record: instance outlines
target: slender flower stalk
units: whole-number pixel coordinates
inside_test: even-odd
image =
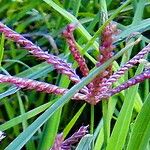
[[[70,137],[62,142],[63,138],[62,134],[59,134],[56,139],[54,143],[54,145],[52,149],[50,150],[71,150],[71,146],[76,143],[78,143],[80,139],[88,133],[88,127],[90,126],[81,126],[79,130],[76,132]]]
[[[103,98],[107,98],[111,97],[111,96],[116,94],[122,91],[123,90],[124,90],[136,84],[143,82],[145,80],[150,78],[150,69],[149,69],[147,70],[146,70],[142,73],[130,79],[124,83],[115,88],[110,90],[110,91],[107,92],[102,95],[101,94],[99,98],[101,99]]]
[[[71,68],[70,64],[68,64],[63,60],[56,56],[49,54],[46,52],[45,52],[39,47],[35,45],[30,41],[25,38],[21,35],[15,32],[6,26],[2,23],[0,21],[0,32],[4,34],[7,38],[12,40],[21,45],[26,49],[32,54],[36,57],[42,60],[44,60],[48,63],[52,64],[54,67],[56,69],[62,73],[66,75],[70,78],[70,80],[74,81],[75,83],[80,81],[80,79],[73,69]]]
[[[84,58],[83,57],[80,53],[76,45],[75,38],[74,40],[73,32],[75,29],[76,25],[74,24],[69,24],[65,30],[63,31],[63,35],[66,39],[67,42],[69,46],[69,48],[74,58],[77,62],[79,66],[81,73],[82,71],[83,76],[87,76],[89,74],[89,70],[86,63]]]
[[[61,88],[59,87],[54,85],[43,82],[35,81],[36,80],[27,79],[16,77],[5,75],[0,74],[0,82],[3,83],[5,82],[14,84],[20,88],[31,89],[38,91],[47,93],[51,93],[59,95],[61,95],[65,94],[68,90],[69,89]],[[80,93],[76,93],[73,98],[74,99],[81,100],[85,100],[87,99],[86,95],[84,95]]]

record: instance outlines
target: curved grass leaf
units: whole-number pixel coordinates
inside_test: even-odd
[[[140,22],[137,23],[139,24],[128,26],[126,30],[125,30],[120,34],[118,35],[116,39],[118,39],[114,42],[117,42],[124,39],[129,36],[129,35],[133,33],[138,32],[142,33],[150,29],[150,24],[149,26],[150,22],[150,19],[146,19]]]
[[[141,150],[145,150],[147,146],[148,142],[150,138],[150,93],[144,103],[140,113],[138,115],[133,126],[133,128],[127,149],[128,150],[134,150],[132,149]]]
[[[53,144],[56,136],[57,135],[60,122],[62,114],[62,108],[61,108],[57,110],[53,115],[47,122],[44,127],[44,129],[42,133],[42,136],[40,142],[38,146],[38,150],[42,150],[44,149],[46,150],[50,148],[50,146],[51,148]],[[58,80],[59,84],[57,84],[61,87],[68,88],[70,81],[65,75],[61,75],[59,80],[59,78],[58,77],[59,82]],[[57,102],[57,100],[62,96],[55,96]],[[51,97],[51,101],[53,98],[54,97]]]
[[[94,145],[94,150],[100,150],[101,149],[104,141],[104,132],[103,132],[103,120],[101,119],[101,121],[99,122],[99,124],[96,130],[95,130],[95,132],[94,132],[94,138],[95,138],[94,141],[96,141],[94,142],[96,144]],[[95,134],[96,134],[96,137]],[[97,134],[96,134],[97,133]],[[96,140],[95,140],[96,139]]]
[[[26,120],[31,118],[39,114],[48,108],[52,103],[53,102],[49,102],[47,103],[42,105],[38,107],[23,114],[8,121],[1,125],[0,126],[0,130],[3,131],[4,131],[14,126],[20,124],[18,123],[22,123],[25,118]]]
[[[113,129],[112,134],[109,140],[108,145],[106,149],[107,150],[122,150],[122,149],[124,145],[125,141],[128,131],[131,119],[133,108],[134,108],[135,96],[138,90],[138,85],[136,85],[128,89],[125,95],[125,99],[121,110],[119,114],[119,117],[118,117],[115,125]],[[137,70],[136,73],[137,74],[141,73],[143,69],[144,68],[140,65]]]
[[[93,138],[93,135],[88,134],[84,136],[80,141],[76,149],[74,150],[91,150],[91,146]]]
[[[4,42],[5,38],[4,34],[2,34],[0,44],[0,65],[1,67],[2,58],[3,60],[4,47]]]
[[[84,104],[75,115],[68,124],[63,131],[63,137],[65,138],[75,123],[80,116],[84,109],[86,105],[87,104]]]
[[[145,4],[147,0],[139,0],[139,2],[137,4],[135,13],[133,18],[132,25],[137,24],[142,20],[144,10]]]

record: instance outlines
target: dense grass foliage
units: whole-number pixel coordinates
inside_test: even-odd
[[[101,73],[112,64],[113,73],[118,70],[145,47],[150,43],[150,0],[62,0],[38,0],[34,1],[26,0],[2,0],[0,3],[1,8],[0,13],[1,22],[37,45],[45,52],[55,55],[71,64],[74,69],[81,80],[76,83],[72,82],[62,71],[57,72],[52,65],[34,57],[27,50],[6,37],[3,33],[0,36],[0,74],[10,75],[25,78],[32,79],[56,85],[62,88],[69,89],[66,93],[58,97],[57,95],[22,89],[15,85],[6,83],[0,83],[0,131],[6,132],[6,136],[0,143],[0,150],[17,150],[21,149],[32,150],[49,150],[53,145],[58,134],[63,133],[63,139],[73,138],[81,132],[82,139],[71,146],[72,149],[81,150],[135,150],[149,150],[150,146],[149,142],[150,134],[150,83],[148,78],[143,82],[135,85],[121,92],[99,102],[93,104],[97,105],[90,104],[85,101],[72,100],[72,97],[84,87],[90,83]],[[95,65],[100,58],[99,44],[103,44],[102,39],[106,28],[109,23],[114,23],[118,31],[113,36],[113,46],[114,44],[113,55],[110,59],[99,66]],[[68,44],[62,33],[70,23],[75,24],[76,28],[73,34],[76,42],[75,44],[80,53],[85,59],[86,64],[90,71],[83,77],[82,71],[70,52]],[[149,54],[144,55],[144,59],[135,65],[122,75],[112,86],[117,87],[131,78],[150,68],[149,61]],[[82,125],[88,127],[88,133],[82,129]],[[147,51],[150,51],[149,46]]]

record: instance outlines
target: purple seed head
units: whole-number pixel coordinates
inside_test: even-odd
[[[71,52],[71,53],[76,61],[77,61],[78,64],[81,72],[82,72],[83,76],[87,76],[89,74],[89,70],[86,63],[84,58],[83,57],[80,53],[76,45],[75,38],[74,40],[73,32],[75,29],[76,25],[74,24],[69,24],[65,30],[63,31],[63,35],[65,38],[69,46],[69,48]]]
[[[49,150],[62,150],[61,145],[62,147],[62,143],[64,139],[63,138],[63,134],[61,133],[62,134],[58,134],[56,138],[52,148]]]
[[[71,146],[76,143],[78,143],[80,139],[88,133],[88,127],[90,126],[81,126],[79,130],[72,135],[72,136],[67,139],[63,141],[61,148],[64,150],[69,150],[70,149],[71,150]]]
[[[57,69],[60,73],[66,74],[70,79],[71,80],[75,82],[79,82],[80,80],[80,79],[75,72],[71,67],[70,64],[68,64],[63,60],[56,56],[49,54],[46,52],[45,52],[39,47],[35,45],[30,41],[25,38],[21,35],[15,32],[0,22],[0,32],[4,34],[7,38],[12,40],[21,45],[26,49],[30,51],[29,52],[39,59],[44,60],[48,63],[52,64],[56,70]]]
[[[88,127],[90,126],[81,126],[78,131],[77,131],[70,137],[65,140],[63,138],[63,134],[58,134],[58,135],[55,140],[53,147],[52,146],[51,150],[71,150],[71,146],[74,144],[78,143],[80,139],[88,133]]]
[[[113,56],[113,52],[112,52],[115,47],[113,45],[114,37],[113,39],[113,34],[114,34],[116,30],[116,26],[115,28],[112,24],[109,24],[109,25],[105,27],[104,31],[102,33],[101,42],[100,42],[101,44],[99,48],[100,52],[100,55],[98,59],[98,63],[95,65],[98,67],[100,66]],[[103,91],[102,83],[105,82],[112,73],[112,65],[111,65],[107,68],[101,73],[93,80],[91,85],[90,85],[88,97],[89,97],[89,100],[91,104],[96,104],[98,100],[98,95],[99,95],[104,92]]]
[[[58,87],[58,86],[50,84],[44,82],[34,81],[36,80],[27,79],[16,77],[5,75],[0,74],[0,83],[4,83],[5,82],[9,83],[14,84],[18,87],[20,88],[31,89],[35,90],[40,92],[51,93],[58,95],[61,95],[65,94],[68,90],[68,89]],[[73,97],[73,99],[82,100],[87,100],[87,96],[83,94],[79,93],[76,93]]]

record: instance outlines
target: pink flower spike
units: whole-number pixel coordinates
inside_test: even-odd
[[[63,35],[66,39],[67,42],[69,46],[69,48],[74,58],[77,62],[79,66],[81,73],[82,71],[83,76],[87,76],[89,74],[89,70],[86,64],[85,60],[81,54],[80,53],[76,45],[75,38],[74,40],[73,32],[75,29],[76,25],[74,24],[69,24],[65,30],[64,30],[62,34],[63,34]]]
[[[76,143],[78,143],[80,139],[88,133],[88,130],[87,130],[89,126],[81,126],[79,130],[72,135],[72,136],[65,140],[63,139],[63,135],[62,133],[57,135],[57,137],[56,137],[53,147],[49,150],[71,150],[71,146]]]
[[[150,44],[148,44],[148,45],[141,50],[141,51],[130,60],[122,67],[115,73],[111,76],[110,77],[110,78],[103,84],[109,88],[113,83],[117,81],[117,79],[118,79],[128,70],[136,64],[140,62],[138,61],[143,58],[146,54],[150,52]]]
[[[116,27],[112,24],[108,24],[110,25],[106,26],[102,34],[101,41],[101,45],[99,46],[100,54],[99,58],[98,59],[97,67],[103,64],[104,63],[113,56],[113,54],[112,52],[115,47],[113,45],[113,37],[112,37],[116,30]],[[110,65],[110,66],[95,78],[89,86],[89,92],[88,96],[89,102],[90,103],[94,105],[96,104],[99,99],[98,94],[99,96],[102,92],[103,94],[103,83],[109,78],[112,73],[112,65]]]
[[[72,69],[70,65],[68,64],[63,60],[56,56],[49,54],[46,52],[45,52],[39,47],[35,45],[30,41],[25,38],[21,35],[15,32],[6,26],[2,23],[0,21],[0,32],[4,34],[7,38],[12,40],[21,45],[26,49],[32,54],[36,57],[42,60],[44,60],[48,63],[53,65],[55,69],[56,69],[62,73],[62,74],[66,74],[70,79],[71,80],[75,82],[76,83],[80,81],[80,79],[73,69]]]
[[[71,145],[72,145],[79,142],[80,139],[88,133],[88,130],[87,130],[89,126],[81,126],[79,130],[76,132],[70,137],[64,141],[63,140],[62,147],[61,145],[62,150],[71,150]]]
[[[150,69],[149,69],[147,70],[146,70],[140,74],[130,79],[124,83],[113,89],[112,89],[105,93],[100,95],[99,97],[100,99],[104,98],[108,98],[122,91],[123,90],[124,90],[136,84],[143,82],[145,80],[150,78]]]
[[[62,143],[64,139],[63,138],[63,134],[61,133],[62,134],[58,134],[56,138],[53,146],[50,150],[62,150],[61,145],[62,147]]]
[[[43,82],[35,81],[36,80],[27,79],[16,77],[5,75],[0,74],[0,83],[4,83],[5,82],[9,83],[14,84],[20,88],[31,89],[38,91],[47,93],[51,93],[59,95],[61,95],[65,94],[68,90],[69,89],[61,88],[59,87],[54,85]],[[87,100],[87,99],[86,95],[80,93],[76,93],[73,98],[73,99],[82,100]]]

